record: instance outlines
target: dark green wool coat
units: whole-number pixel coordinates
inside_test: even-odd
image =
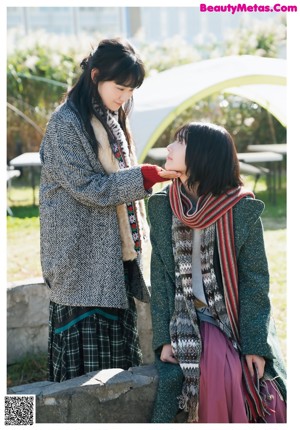
[[[239,323],[242,354],[252,354],[262,356],[266,359],[265,374],[267,378],[276,378],[282,394],[286,399],[285,374],[285,367],[281,354],[273,320],[271,314],[269,295],[269,275],[263,237],[263,230],[260,216],[264,208],[263,202],[250,198],[244,198],[237,203],[233,210],[235,245],[238,269],[239,295]],[[179,365],[161,362],[159,358],[162,345],[171,343],[169,325],[174,309],[175,285],[175,266],[172,245],[172,211],[169,204],[168,187],[150,197],[148,204],[148,210],[152,248],[151,267],[151,308],[153,332],[153,348],[155,352],[155,362],[159,375],[159,384],[153,414],[152,422],[172,422],[178,411],[178,403],[177,398],[181,392],[183,376]],[[216,274],[220,269],[216,267]]]

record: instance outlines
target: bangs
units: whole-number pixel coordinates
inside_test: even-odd
[[[188,125],[184,125],[175,132],[175,140],[176,140],[182,143],[183,142],[185,142],[187,144],[188,137],[189,127]]]
[[[133,63],[135,64],[130,63],[129,67],[123,67],[116,71],[117,73],[115,74],[116,78],[113,80],[118,84],[127,87],[133,88],[137,88],[141,86],[144,80],[145,74],[145,72],[143,66],[138,63]]]

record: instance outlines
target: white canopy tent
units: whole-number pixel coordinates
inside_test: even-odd
[[[221,92],[236,94],[254,101],[265,108],[284,125],[286,125],[286,60],[244,55],[246,56],[231,56],[197,62],[173,68],[157,74],[146,79],[141,88],[136,90],[134,98],[135,102],[131,122],[131,126],[136,146],[138,156],[140,161],[144,160],[149,150],[158,138],[173,120],[182,112],[200,100],[214,93]]]

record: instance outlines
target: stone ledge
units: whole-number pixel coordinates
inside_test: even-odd
[[[39,284],[44,284],[44,279],[41,277],[36,277],[34,278],[28,278],[24,280],[20,281],[10,282],[7,283],[7,288],[9,289],[26,285]]]
[[[12,364],[31,354],[35,354],[47,352],[49,301],[49,290],[45,285],[42,278],[33,278],[25,281],[10,283],[7,287],[7,363]]]
[[[48,345],[48,327],[49,305],[49,290],[42,278],[33,278],[22,281],[7,284],[7,363],[12,364],[21,360],[27,356],[38,353],[47,353]],[[136,301],[138,316],[138,328],[141,348],[143,355],[143,363],[150,364],[154,362],[154,356],[151,345],[152,343],[152,328],[150,310],[151,305]]]
[[[157,385],[157,374],[154,364],[131,368],[126,371],[119,369],[109,369],[91,373],[60,383],[45,381],[13,387],[8,390],[8,394],[26,395],[36,395],[36,423],[150,423]]]

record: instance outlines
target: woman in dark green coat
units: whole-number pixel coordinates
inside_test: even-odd
[[[168,148],[168,155],[165,168],[178,171],[182,175],[172,185],[149,199],[149,215],[152,246],[151,275],[152,294],[151,303],[153,330],[153,344],[159,376],[159,384],[153,415],[153,422],[173,422],[179,409],[187,411],[187,422],[216,423],[243,423],[254,422],[281,423],[286,421],[286,402],[285,371],[272,318],[269,297],[269,275],[260,216],[264,208],[263,202],[254,199],[254,195],[243,187],[239,172],[239,165],[233,140],[225,129],[211,124],[192,123],[183,127],[176,133],[175,140]]]

